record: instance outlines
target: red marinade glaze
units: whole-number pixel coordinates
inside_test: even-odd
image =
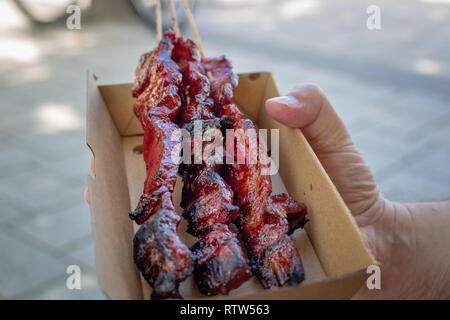
[[[192,260],[190,251],[187,247],[179,238],[176,231],[180,218],[175,212],[172,200],[172,194],[179,165],[174,161],[172,152],[177,141],[173,141],[172,134],[179,128],[173,121],[176,117],[181,101],[178,93],[182,78],[177,64],[170,59],[174,38],[174,33],[168,30],[155,50],[143,56],[136,71],[136,77],[133,89],[133,95],[137,96],[134,106],[134,110],[144,129],[143,154],[147,169],[147,174],[143,193],[136,209],[130,213],[130,218],[141,224],[134,238],[133,245],[134,260],[139,270],[152,287],[152,299],[181,298],[178,289],[180,283],[192,273]],[[175,159],[181,155],[175,154]]]
[[[200,61],[200,55],[196,46],[192,40],[182,37],[178,38],[173,51],[172,57],[178,64],[181,72],[183,76],[182,89],[180,93],[183,105],[176,121],[180,127],[195,120],[208,119],[214,118],[211,111],[213,100],[209,98],[210,90],[210,84],[208,79],[205,74],[203,66]]]
[[[226,294],[233,289],[237,288],[251,277],[251,273],[236,235],[226,224],[216,224],[210,232],[202,236],[198,242],[191,248],[196,264],[194,272],[194,276],[200,291],[207,295]]]
[[[235,163],[226,165],[222,170],[222,175],[235,193],[235,204],[241,206],[241,211],[238,222],[242,237],[246,245],[254,274],[258,277],[265,288],[297,284],[304,280],[304,275],[301,260],[294,243],[287,234],[292,232],[298,227],[302,227],[307,222],[306,216],[306,206],[300,204],[285,194],[271,197],[272,187],[270,177],[262,173],[265,168],[260,159],[256,164],[249,162],[248,152],[249,148],[249,138],[232,140],[235,158],[240,150],[246,155],[244,164]],[[214,113],[217,117],[228,116],[233,120],[233,128],[237,137],[245,133],[240,133],[238,129],[249,130],[255,130],[253,123],[244,117],[235,105],[231,105],[233,90],[237,83],[231,68],[231,64],[225,57],[204,59],[205,70],[210,73],[211,87],[212,94],[215,99]],[[260,153],[266,152],[264,146],[259,142]]]
[[[241,285],[251,277],[251,272],[244,254],[235,234],[230,231],[227,225],[238,217],[239,208],[233,205],[233,192],[217,172],[220,166],[214,163],[214,155],[207,159],[202,159],[201,164],[183,164],[180,169],[184,184],[181,204],[184,209],[183,215],[189,221],[188,232],[201,238],[193,248],[195,258],[194,272],[196,283],[202,292],[209,295],[216,294],[225,294]],[[197,48],[193,41],[181,37],[177,40],[172,57],[178,64],[183,77],[182,88],[180,92],[182,103],[176,122],[190,133],[192,138],[194,133],[195,121],[200,121],[203,135],[207,129],[221,130],[221,121],[215,118],[211,111],[214,102],[210,95],[210,84],[200,60]],[[202,146],[204,151],[211,142],[203,141]],[[216,248],[213,253],[209,251],[212,247]]]
[[[211,94],[216,104],[220,105],[229,104],[231,103],[233,97],[233,93],[238,84],[238,80],[237,75],[233,73],[231,64],[229,60],[224,56],[214,57],[203,58],[202,61],[204,65],[206,73],[209,74],[211,85]]]
[[[164,193],[162,197],[159,205],[153,216],[144,223],[138,230],[133,241],[133,249],[134,261],[144,277],[153,288],[151,296],[152,299],[182,298],[178,289],[179,283],[188,277],[192,272],[192,261],[191,252],[179,238],[177,234],[177,228],[181,218],[174,210],[170,193]]]

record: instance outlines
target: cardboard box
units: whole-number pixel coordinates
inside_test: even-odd
[[[367,266],[376,263],[364,245],[357,226],[348,209],[300,130],[286,127],[267,116],[264,105],[265,100],[279,94],[271,74],[266,72],[239,75],[239,84],[235,93],[235,103],[260,128],[273,129],[278,127],[280,140],[279,174],[272,177],[274,193],[286,191],[295,199],[307,204],[309,221],[305,230],[298,230],[292,235],[304,263],[306,280],[297,286],[268,290],[264,290],[255,277],[226,296],[217,296],[212,298],[256,299],[348,299],[365,283]],[[132,240],[137,227],[128,217],[128,212],[135,208],[143,187],[145,176],[145,166],[142,155],[136,153],[136,147],[142,144],[143,130],[132,110],[131,84],[105,85],[98,86],[96,77],[88,73],[87,86],[87,142],[95,158],[95,178],[89,177],[92,222],[98,272],[101,286],[105,294],[112,299],[148,299],[151,289],[141,277],[132,259]],[[185,299],[207,298],[198,291],[191,277],[182,283],[180,290]],[[187,223],[183,220],[179,228],[180,237],[190,246],[197,240],[185,232]],[[175,205],[180,203],[181,178],[178,180],[173,196]],[[177,213],[182,210],[177,206]]]

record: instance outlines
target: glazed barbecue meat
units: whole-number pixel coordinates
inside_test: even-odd
[[[171,53],[174,46],[175,36],[172,32],[166,32],[158,47],[153,51],[142,56],[136,71],[135,81],[133,87],[133,96],[138,95],[134,105],[134,112],[139,119],[144,129],[143,155],[147,168],[147,176],[145,181],[143,194],[135,211],[130,213],[130,217],[140,225],[144,222],[155,212],[154,207],[164,193],[173,191],[177,176],[178,166],[176,159],[179,155],[173,153],[174,147],[181,141],[181,137],[177,140],[173,139],[175,131],[180,128],[173,122],[178,112],[181,104],[181,100],[177,90],[181,85],[182,77],[178,66],[171,58]]]
[[[151,115],[162,118],[167,118],[173,121],[177,115],[181,102],[178,93],[181,84],[182,78],[178,65],[172,60],[171,56],[174,46],[175,36],[172,31],[167,31],[157,48],[149,53],[142,55],[137,67],[132,92],[133,96],[137,98],[133,108],[144,129],[151,117]]]
[[[246,135],[246,130],[256,130],[251,120],[245,119],[243,115],[231,101],[233,89],[236,85],[233,75],[230,62],[223,57],[217,58],[204,59],[205,69],[210,71],[211,79],[211,86],[215,100],[214,112],[217,117],[229,117],[233,122],[232,128],[235,133],[235,139],[226,143],[232,143],[231,147],[234,151],[234,164],[228,164],[222,168],[221,173],[225,180],[231,187],[235,194],[235,202],[241,209],[238,219],[238,223],[243,240],[246,245],[254,274],[259,278],[264,288],[269,288],[300,283],[304,278],[304,274],[301,260],[294,243],[288,235],[299,227],[303,227],[306,222],[306,207],[284,194],[270,197],[272,190],[271,180],[264,169],[268,168],[268,162],[258,156],[258,161],[253,162],[249,153],[250,137]],[[265,149],[261,141],[257,141],[260,154],[265,154]],[[245,155],[243,164],[238,162],[239,155]]]
[[[181,298],[178,288],[178,284],[190,275],[192,271],[191,264],[191,254],[188,248],[182,243],[177,234],[177,227],[181,219],[175,212],[169,193],[165,193],[161,198],[164,203],[160,204],[156,213],[141,226],[137,232],[133,242],[134,260],[138,268],[142,272],[143,276],[153,288],[151,299]]]
[[[166,120],[155,117],[156,118],[150,120],[145,130],[143,145],[143,155],[147,170],[147,175],[144,184],[144,190],[137,207],[134,211],[130,213],[130,218],[134,220],[139,224],[144,223],[155,211],[155,207],[162,196],[166,193],[172,193],[175,185],[178,169],[178,163],[173,159],[177,159],[180,155],[174,155],[173,152],[178,143],[182,140],[173,139],[178,126]]]
[[[237,218],[239,211],[239,207],[233,205],[233,192],[218,173],[210,168],[206,168],[198,165],[193,165],[193,168],[186,169],[183,174],[184,185],[183,192],[183,197],[184,203],[182,204],[185,209],[183,215],[189,222],[188,232],[197,237],[209,231],[215,224],[228,224],[232,222]]]
[[[288,235],[283,234],[279,240],[268,247],[260,254],[253,256],[252,262],[252,266],[255,274],[259,279],[265,289],[287,285],[295,285],[301,283],[305,277],[301,260],[294,243]]]
[[[305,224],[309,220],[306,218],[307,210],[306,205],[302,203],[297,202],[286,194],[280,194],[271,196],[271,200],[269,205],[265,210],[270,213],[275,213],[280,216],[285,216],[288,222],[289,229],[288,234],[292,234],[295,230],[299,228],[303,228]]]
[[[214,100],[216,104],[221,105],[230,104],[232,100],[233,96],[234,90],[238,83],[238,79],[236,74],[232,72],[231,62],[223,56],[219,56],[221,57],[207,58],[202,59],[205,69],[206,73],[209,75],[209,79],[211,83],[211,95]]]
[[[191,164],[182,164],[180,167],[180,173],[183,179],[182,200],[180,204],[185,209],[182,214],[188,221],[188,227],[187,231],[193,235],[198,237],[210,231],[212,226],[216,224],[228,224],[232,222],[237,218],[239,211],[239,207],[233,205],[234,193],[218,172],[221,166],[219,162],[223,162],[223,156],[211,152],[207,158],[195,159],[194,144],[195,125],[199,129],[198,134],[206,135],[208,130],[218,130],[221,135],[222,123],[220,119],[215,118],[207,120],[196,120],[184,126],[183,129],[190,133],[191,139]],[[201,142],[201,151],[207,150],[216,140],[205,140]],[[208,156],[203,151],[202,156]],[[195,164],[196,159],[200,164]]]
[[[177,175],[179,154],[173,154],[174,147],[177,142],[172,140],[172,134],[179,128],[174,122],[181,104],[181,100],[178,93],[182,78],[178,65],[170,58],[175,39],[174,33],[168,30],[155,50],[142,56],[136,71],[136,76],[132,94],[137,98],[134,105],[134,111],[144,128],[143,154],[147,169],[147,176],[145,181],[144,190],[136,209],[130,213],[130,218],[142,225],[136,234],[134,240],[134,259],[137,266],[143,276],[153,288],[152,299],[181,298],[178,291],[179,283],[188,277],[192,272],[192,260],[190,252],[186,245],[178,238],[176,231],[180,218],[175,212],[172,200],[172,194]]]
[[[176,123],[181,127],[196,120],[207,119],[212,119],[214,116],[211,111],[213,100],[209,97],[210,93],[210,83],[205,74],[203,66],[200,62],[200,56],[197,47],[193,41],[183,37],[178,38],[173,51],[172,57],[178,64],[183,77],[180,95],[182,99],[182,107],[177,118]]]
[[[223,170],[223,176],[226,182],[231,186],[235,193],[235,204],[240,205],[239,225],[242,237],[247,248],[254,274],[258,277],[265,288],[298,284],[304,279],[304,275],[300,257],[292,240],[287,234],[296,228],[304,225],[306,211],[304,206],[296,203],[293,199],[286,195],[282,195],[272,198],[270,196],[272,189],[270,176],[263,174],[263,165],[260,160],[255,164],[249,164],[249,158],[246,152],[246,164],[233,164],[225,166]],[[248,129],[255,129],[249,119],[243,119],[234,123],[233,129],[243,128]],[[235,157],[237,157],[239,149],[249,150],[248,139],[243,143],[236,144]],[[291,228],[288,221],[292,221]]]
[[[233,192],[218,173],[220,166],[219,162],[223,161],[221,156],[212,152],[208,155],[204,151],[216,142],[213,138],[199,141],[201,152],[206,158],[195,157],[195,131],[197,126],[202,137],[210,131],[216,130],[222,135],[222,123],[229,123],[227,119],[216,119],[211,111],[214,101],[210,96],[210,84],[200,60],[197,48],[192,40],[180,37],[175,46],[172,56],[179,66],[183,77],[181,94],[182,104],[176,122],[190,133],[191,139],[191,163],[182,165],[179,169],[184,181],[181,206],[185,209],[182,214],[188,221],[188,232],[202,238],[193,246],[194,268],[195,280],[201,292],[208,295],[221,294],[226,294],[231,290],[238,287],[251,277],[251,271],[235,233],[231,232],[227,225],[236,219],[239,212],[239,207],[233,205]]]
[[[252,198],[255,205],[250,204],[243,207],[247,214],[241,216],[240,224],[245,240],[248,245],[249,252],[252,256],[256,256],[260,254],[267,248],[281,239],[283,235],[290,234],[300,227],[303,228],[304,224],[309,220],[306,217],[306,205],[297,202],[286,194],[273,195],[267,198],[267,193],[263,193]]]
[[[226,294],[231,290],[237,288],[251,277],[251,272],[237,238],[235,233],[225,224],[215,224],[210,232],[201,237],[199,241],[191,248],[196,264],[194,274],[195,279],[200,291],[208,295],[217,294]]]

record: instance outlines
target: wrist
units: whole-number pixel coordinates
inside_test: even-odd
[[[371,207],[371,211],[364,214],[365,216],[359,216],[355,217],[360,228],[361,233],[366,246],[372,253],[376,261],[383,265],[391,253],[393,238],[395,231],[395,222],[398,208],[398,204],[380,196],[375,205]]]

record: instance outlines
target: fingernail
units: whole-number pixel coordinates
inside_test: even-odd
[[[294,108],[299,107],[300,105],[298,100],[292,96],[286,95],[288,96],[282,96],[269,99],[268,100],[268,101],[273,102],[275,102],[283,104],[289,107]]]

